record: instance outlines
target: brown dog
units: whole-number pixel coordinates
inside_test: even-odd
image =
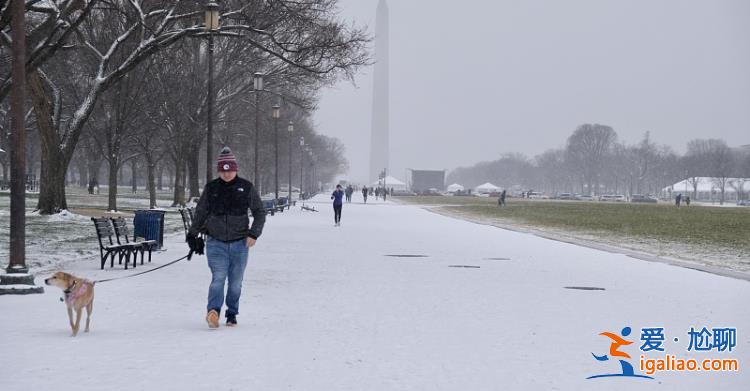
[[[45,280],[46,285],[56,286],[62,289],[64,293],[64,302],[66,303],[70,324],[72,331],[72,336],[76,336],[78,332],[83,309],[85,306],[87,313],[86,326],[84,332],[89,332],[90,317],[93,309],[94,289],[94,282],[79,278],[67,273],[61,272],[57,272],[51,277]],[[76,318],[74,323],[72,313],[75,308],[76,314]]]

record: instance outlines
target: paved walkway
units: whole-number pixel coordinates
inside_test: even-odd
[[[270,218],[257,247],[251,251],[237,329],[208,330],[203,319],[209,274],[204,256],[135,278],[98,284],[91,333],[70,339],[64,306],[59,302],[60,291],[48,287],[44,295],[0,297],[2,351],[0,355],[0,388],[4,390],[52,389],[273,390],[625,390],[642,389],[665,390],[748,389],[750,385],[747,366],[750,361],[750,313],[747,309],[750,290],[748,282],[619,255],[444,217],[413,206],[374,202],[363,205],[355,193],[354,203],[344,205],[341,227],[334,227],[332,207],[323,195],[311,203],[321,212],[290,211]],[[618,332],[625,326],[631,327],[634,344],[619,348],[633,357],[630,361],[638,371],[640,327],[665,327],[665,353],[683,358],[739,358],[739,373],[655,373],[654,379],[608,378],[585,380],[589,376],[622,371],[614,360],[598,361],[591,356],[609,354],[609,339],[598,334],[604,331]],[[689,327],[737,327],[737,341],[732,353],[688,354]],[[92,279],[130,274],[120,268],[99,271],[96,264],[72,262],[67,270]],[[155,256],[154,267],[182,255],[187,248],[178,236],[168,238],[168,252]],[[605,288],[601,290],[570,290],[570,286]]]

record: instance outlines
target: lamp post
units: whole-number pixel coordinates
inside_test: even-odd
[[[25,213],[25,200],[26,196],[25,183],[26,157],[26,138],[24,105],[25,101],[26,77],[25,67],[26,61],[25,2],[21,0],[12,0],[8,7],[12,16],[11,22],[11,74],[12,80],[10,101],[11,109],[11,148],[10,152],[11,174],[9,264],[6,270],[7,274],[0,275],[0,294],[14,294],[43,293],[43,287],[34,286],[34,276],[28,273],[28,268],[25,261],[25,232],[26,226]]]
[[[261,188],[260,180],[259,175],[259,95],[261,90],[263,90],[263,76],[260,72],[256,72],[253,77],[255,96],[255,131],[254,154],[254,182],[257,188]]]
[[[275,104],[272,109],[272,117],[274,120],[274,139],[275,161],[275,171],[274,169],[275,177],[275,199],[278,200],[279,198],[279,186],[278,163],[278,120],[280,116],[280,106],[277,104]]]
[[[293,121],[289,121],[288,128],[288,141],[289,163],[289,180],[288,195],[288,199],[289,205],[291,205],[292,195],[292,137],[294,129]]]
[[[300,135],[300,188],[299,186],[300,192],[300,199],[304,199],[302,196],[303,191],[304,165],[304,137]]]
[[[215,30],[219,28],[219,5],[214,1],[210,1],[205,7],[205,29],[208,33],[208,51],[207,55],[208,69],[208,88],[207,111],[207,125],[206,148],[206,183],[210,182],[213,178],[213,145],[212,141],[213,135],[213,113],[214,99],[213,82],[214,66],[213,62],[214,44],[213,34]]]
[[[311,178],[314,166],[312,151],[309,145],[305,147],[308,157],[310,166],[309,167],[307,173],[306,183],[306,187],[307,193],[312,193]]]
[[[317,179],[316,174],[316,162],[314,154],[313,154],[311,150],[310,154],[311,162],[312,173],[311,171],[311,191],[315,194],[319,190],[318,187]]]

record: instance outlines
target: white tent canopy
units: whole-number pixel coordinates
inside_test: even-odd
[[[662,196],[669,197],[674,197],[678,194],[691,197],[695,201],[715,201],[721,199],[721,182],[720,178],[703,177],[698,177],[693,180],[683,180],[672,185],[662,189]],[[725,178],[724,201],[733,201],[743,199],[747,199],[750,192],[750,178]],[[696,189],[692,186],[696,184]]]
[[[475,188],[475,192],[481,194],[486,194],[502,190],[497,186],[488,182],[478,186]]]
[[[705,177],[697,177],[695,182],[686,179],[664,188],[663,191],[677,193],[688,193],[692,194],[693,191],[704,192],[720,191],[719,182],[717,178]],[[746,192],[750,191],[750,178],[727,178],[726,183],[725,192],[735,192],[741,188]],[[697,182],[697,188],[694,189],[693,184]]]
[[[406,184],[396,178],[391,176],[387,176],[385,180],[385,185],[388,189],[392,188],[395,190],[406,190]],[[383,185],[382,180],[380,180],[372,183],[370,186],[374,187],[378,187]]]
[[[463,186],[459,184],[455,183],[453,184],[448,186],[447,189],[448,192],[452,193],[465,190],[464,186]]]

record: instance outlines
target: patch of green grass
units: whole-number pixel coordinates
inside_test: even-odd
[[[579,233],[609,234],[631,238],[654,239],[662,241],[699,245],[703,244],[729,248],[737,251],[738,255],[750,255],[750,208],[728,207],[707,207],[695,206],[678,208],[671,204],[647,204],[530,200],[508,199],[506,207],[497,207],[497,198],[463,197],[400,197],[400,201],[425,205],[440,205],[448,211],[464,213],[478,217],[491,218],[507,224],[518,223],[541,227],[547,227]]]

